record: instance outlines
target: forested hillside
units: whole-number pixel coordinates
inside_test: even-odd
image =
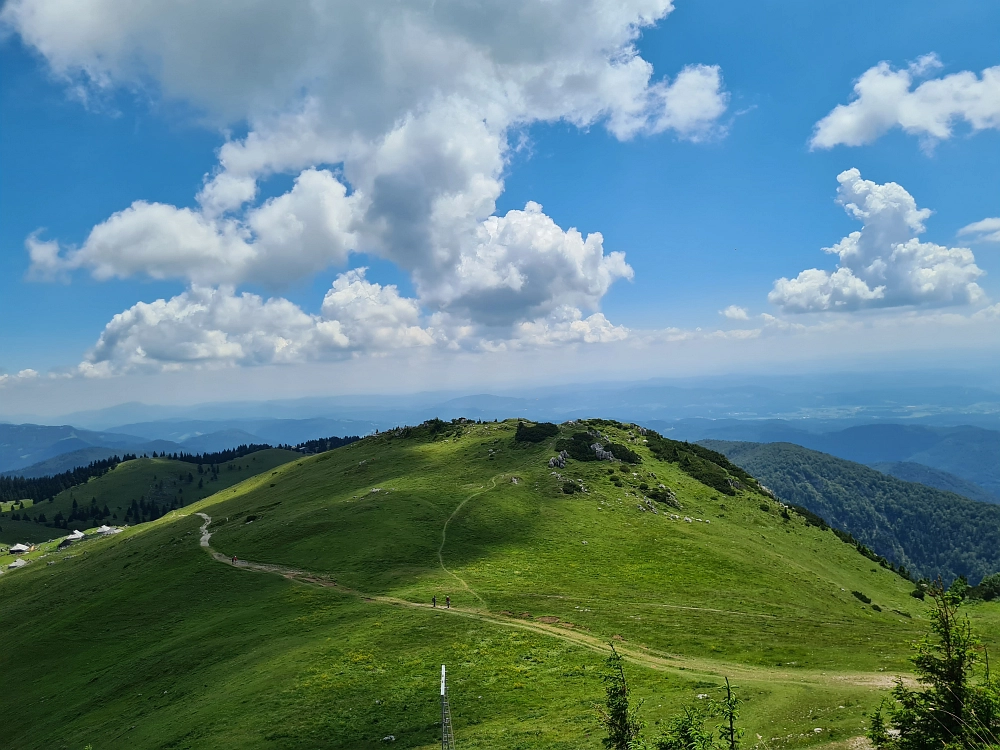
[[[994,494],[976,484],[951,473],[910,461],[873,463],[871,466],[881,472],[909,482],[915,482],[944,491],[951,492],[976,501],[1000,504],[1000,496]]]
[[[961,496],[892,477],[868,467],[788,443],[768,444],[702,440],[703,445],[722,453],[773,490],[785,502],[800,505],[821,516],[832,525],[848,531],[860,541],[891,560],[925,577],[942,576],[948,580],[963,574],[973,583],[1000,570],[1000,506],[972,501]]]

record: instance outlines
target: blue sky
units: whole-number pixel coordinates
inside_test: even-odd
[[[437,16],[404,23],[359,13],[299,21],[328,35],[269,22],[266,2],[248,15],[221,3],[189,17],[135,5],[95,33],[81,20],[50,12],[52,0],[20,0],[5,7],[6,36],[0,47],[0,369],[12,398],[50,398],[54,390],[87,393],[80,380],[114,380],[100,392],[141,390],[146,379],[169,371],[191,400],[220,369],[266,383],[308,370],[311,391],[349,371],[348,385],[366,383],[366,362],[397,361],[435,378],[435,367],[464,371],[473,381],[486,361],[517,371],[519,361],[630,361],[617,375],[666,375],[682,359],[685,372],[726,369],[724,350],[738,347],[742,361],[823,366],[824,357],[883,352],[905,364],[914,352],[993,351],[1000,340],[1000,242],[988,240],[993,224],[958,232],[1000,214],[1000,83],[990,89],[983,71],[1000,65],[1000,7],[990,3],[690,2],[640,4],[656,22],[643,28],[633,60],[652,65],[652,78],[618,78],[607,49],[627,50],[638,11],[604,15],[603,3],[569,4],[563,13],[530,22],[539,39],[494,8],[473,19],[443,3]],[[856,196],[894,182],[929,214],[890,239],[972,250],[915,292],[913,268],[889,269],[885,283],[858,266],[824,298],[815,277],[780,292],[774,282],[812,268],[834,273],[839,259],[824,251],[864,225],[838,205],[838,174],[858,169],[841,188]],[[846,145],[856,121],[838,124],[831,147],[810,148],[817,122],[854,99],[854,81],[884,60],[891,77],[931,53],[937,57],[912,72],[909,92],[928,82],[968,97],[957,75],[973,76],[975,102],[941,114],[926,99],[909,101],[910,132],[890,121],[862,145]],[[209,212],[197,197],[207,176],[220,173],[218,148],[243,143],[238,157],[253,163],[247,133],[271,144],[296,140],[298,151],[236,175],[256,185],[254,196]],[[289,193],[300,173],[309,169],[333,219],[290,208],[303,235],[287,241],[287,215],[253,226],[250,211]],[[216,228],[233,219],[251,238],[251,251],[216,237],[189,248],[192,271],[169,257],[186,207]],[[494,67],[461,76],[435,65],[435,42],[446,56],[467,45]],[[87,235],[136,201],[172,207],[169,216],[136,216],[127,231],[112,225],[97,244]],[[198,311],[245,293],[260,296],[257,307],[232,302],[246,325],[231,327]],[[404,53],[345,49],[368,32],[375,39],[419,39],[427,47]],[[584,84],[528,81],[538,65],[585,71]],[[555,249],[543,243],[570,228],[603,235],[603,245],[582,250],[561,234]],[[54,255],[32,266],[25,240],[38,231]],[[468,239],[491,215],[502,218],[492,245]],[[368,272],[346,278],[324,306],[324,297],[338,275],[363,266]],[[134,316],[97,342],[111,318],[132,308]],[[876,245],[898,215],[866,230]],[[873,112],[885,107],[883,86],[863,102]],[[262,247],[270,257],[240,265],[233,259]],[[693,89],[664,94],[689,69]],[[310,241],[309,220],[334,228]],[[287,125],[292,116],[314,116],[321,125]],[[872,245],[858,252],[885,259],[892,250]],[[927,129],[943,120],[951,129],[945,138]],[[456,143],[467,149],[460,160],[441,145]],[[351,85],[356,69],[367,90]],[[166,304],[154,313],[134,305]],[[521,214],[529,200],[543,208]],[[261,308],[269,298],[286,307]]]

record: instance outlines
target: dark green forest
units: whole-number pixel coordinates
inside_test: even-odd
[[[973,584],[1000,570],[1000,506],[973,501],[955,494],[898,479],[862,465],[787,443],[766,444],[722,441],[703,441],[704,446],[724,454],[775,492],[783,502],[801,506],[824,518],[831,525],[847,531],[863,544],[915,574],[933,579],[940,575],[947,581],[963,575]]]

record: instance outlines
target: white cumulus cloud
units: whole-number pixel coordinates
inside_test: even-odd
[[[909,134],[917,135],[928,144],[951,138],[956,123],[963,122],[974,131],[1000,128],[1000,65],[985,69],[979,75],[969,70],[923,81],[914,87],[916,81],[942,66],[936,55],[930,54],[903,69],[896,69],[886,62],[882,62],[863,73],[855,83],[853,101],[839,105],[817,123],[811,141],[812,148],[827,149],[838,145],[857,146],[871,143],[892,128],[899,127]]]
[[[151,90],[165,98],[194,104],[215,125],[247,124],[247,136],[226,141],[191,208],[137,201],[95,227],[78,249],[29,237],[33,276],[52,279],[85,269],[98,279],[140,277],[185,279],[196,297],[208,287],[254,282],[275,288],[349,262],[350,253],[363,252],[389,260],[411,275],[420,306],[461,325],[514,327],[542,319],[566,307],[593,314],[613,281],[633,276],[621,252],[605,253],[601,235],[562,229],[535,204],[496,217],[512,137],[532,123],[563,121],[582,128],[600,124],[619,140],[662,132],[690,142],[718,136],[729,99],[719,67],[693,62],[669,77],[657,76],[635,46],[641,32],[670,14],[671,0],[494,1],[273,3],[154,3],[129,0],[10,0],[0,12],[0,19],[45,57],[54,74],[97,95],[117,87]],[[289,193],[259,203],[259,182],[277,172],[297,176]]]
[[[169,370],[189,367],[289,363],[336,358],[355,351],[375,352],[414,346],[428,346],[436,343],[432,330],[421,327],[420,307],[415,300],[401,297],[396,287],[369,282],[362,267],[339,276],[325,296],[320,315],[309,314],[285,298],[264,298],[250,293],[236,294],[231,287],[215,288],[196,286],[168,300],[160,299],[150,303],[140,302],[112,318],[80,368],[83,375],[101,375],[138,369]]]
[[[924,222],[932,211],[917,207],[915,199],[901,186],[892,182],[880,184],[863,179],[856,168],[838,174],[839,187],[837,201],[848,214],[864,224],[862,230],[852,233],[824,251],[839,256],[838,267],[832,272],[814,268],[803,271],[794,279],[782,278],[776,281],[768,299],[789,313],[836,310],[847,311],[870,307],[926,306],[933,307],[981,303],[986,297],[976,282],[984,273],[976,264],[972,251],[967,248],[951,248],[931,243],[920,242],[917,236],[925,231]]]
[[[984,219],[980,221],[972,223],[961,228],[958,233],[961,236],[971,236],[973,242],[1000,242],[1000,217],[993,217]]]
[[[749,320],[749,313],[746,308],[735,305],[731,305],[720,311],[722,316],[730,320],[739,321],[744,321]]]

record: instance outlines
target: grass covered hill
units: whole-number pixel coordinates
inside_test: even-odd
[[[198,464],[169,458],[140,458],[122,462],[106,473],[74,487],[62,491],[49,500],[29,505],[22,509],[7,504],[5,512],[0,513],[0,541],[7,544],[41,541],[63,535],[74,527],[83,529],[104,524],[133,524],[157,518],[172,510],[202,499],[258,473],[268,471],[301,456],[294,451],[279,449],[264,449],[227,462]]]
[[[917,483],[904,481],[862,465],[788,443],[760,443],[701,441],[704,446],[722,453],[773,489],[783,501],[805,507],[837,527],[847,531],[880,554],[926,577],[942,576],[948,581],[962,574],[974,584],[984,577],[1000,571],[1000,506],[978,502]]]
[[[611,422],[572,423],[516,436],[518,423],[459,424],[433,421],[285,463],[155,520],[60,552],[45,545],[25,568],[0,575],[0,671],[18,694],[5,712],[4,741],[19,748],[282,748],[439,748],[437,682],[442,662],[449,666],[452,713],[459,747],[515,750],[601,748],[593,704],[604,696],[599,670],[612,640],[626,657],[633,687],[649,723],[662,722],[701,695],[716,695],[728,675],[743,699],[748,746],[787,747],[848,748],[894,672],[907,670],[908,643],[926,631],[926,604],[910,596],[913,584],[864,558],[855,549],[758,493],[754,479],[719,455]],[[973,618],[991,646],[1000,632],[1000,604],[975,605]],[[595,459],[572,445],[586,440],[627,449],[634,464]],[[548,466],[565,449],[563,466]]]

